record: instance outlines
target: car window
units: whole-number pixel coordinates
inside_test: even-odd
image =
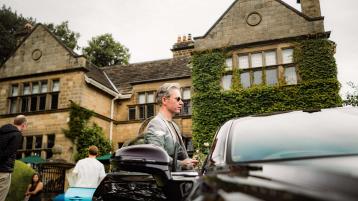
[[[232,121],[228,121],[230,122],[225,123],[219,130],[216,136],[215,137],[212,149],[213,150],[211,155],[210,162],[217,164],[223,163],[225,160],[225,147],[226,139],[232,123]]]
[[[335,110],[326,110],[328,111],[315,113],[299,112],[293,112],[285,114],[262,117],[250,117],[253,119],[243,121],[239,119],[234,122],[231,131],[231,156],[233,161],[238,162],[277,159],[332,155],[345,154],[358,154],[358,115],[353,115],[349,113]]]

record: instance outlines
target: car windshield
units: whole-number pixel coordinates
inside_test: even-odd
[[[250,117],[236,120],[232,126],[230,133],[231,137],[231,157],[234,162],[239,162],[294,158],[317,156],[325,156],[347,154],[358,154],[358,114],[356,109],[354,114],[343,110],[327,110],[323,112],[310,113],[304,112],[293,112],[279,115],[256,117]]]

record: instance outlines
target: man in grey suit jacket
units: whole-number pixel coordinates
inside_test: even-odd
[[[183,105],[183,101],[181,99],[180,86],[176,83],[164,83],[158,90],[156,96],[156,101],[160,106],[159,113],[148,123],[145,136],[144,137],[145,143],[150,144],[154,144],[164,148],[167,152],[169,156],[173,158],[175,154],[175,149],[177,152],[178,165],[183,169],[191,169],[197,165],[198,161],[193,159],[189,158],[184,144],[181,135],[179,128],[173,120],[174,116],[179,113]]]

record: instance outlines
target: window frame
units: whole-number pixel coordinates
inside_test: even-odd
[[[277,80],[276,84],[280,83],[279,82],[279,72],[278,74],[279,69],[278,54],[278,49],[276,48],[271,48],[269,49],[265,49],[257,51],[247,52],[241,53],[237,53],[236,56],[238,60],[238,66],[240,79],[240,83],[243,87],[244,88],[249,88],[253,86],[258,85],[265,84],[263,85],[268,85],[267,80],[266,71],[275,68],[277,69],[277,74],[276,76]],[[249,86],[247,87],[243,86],[240,75],[243,73],[247,73],[248,72],[249,74]],[[275,63],[277,64],[273,64],[267,65],[267,59],[266,54],[269,52],[274,52],[275,54]],[[239,58],[244,56],[247,56],[248,60],[248,67],[246,68],[240,68],[239,65]],[[257,55],[255,54],[260,54],[261,56],[261,65],[263,66],[253,66],[253,60],[252,55]],[[261,76],[262,76],[261,80],[261,84],[256,84],[255,83],[255,78],[254,73],[260,71],[261,71]]]
[[[52,148],[55,146],[56,142],[56,134],[52,133],[48,133],[50,134],[39,134],[23,136],[22,135],[20,147],[18,148],[17,155],[17,159],[19,159],[23,157],[24,156],[38,155],[42,155],[47,159],[51,157],[52,155]],[[49,138],[53,138],[53,143],[52,141],[51,146],[49,146]],[[31,141],[31,147],[27,145],[29,145],[28,141]],[[39,138],[41,138],[41,142],[36,141]],[[35,145],[40,142],[40,147]]]
[[[182,116],[188,116],[192,115],[192,100],[191,102],[192,96],[192,88],[189,86],[184,86],[186,87],[181,87],[180,91],[181,93],[182,100],[184,105],[183,104],[182,110],[181,110],[179,115]],[[190,94],[190,97],[188,98],[184,98],[184,92],[185,90],[189,90]]]
[[[137,109],[136,111],[136,106],[128,106],[128,119],[129,121],[138,119],[135,117],[137,116],[136,113]],[[134,111],[134,116],[132,119],[131,116],[131,110]]]
[[[294,62],[294,57],[293,59],[294,55],[294,48],[292,47],[284,47],[286,48],[282,48],[281,51],[282,58],[281,63],[283,65],[293,64]],[[284,56],[284,51],[286,50],[292,50],[292,60],[293,61],[289,62],[286,63],[284,59],[285,59]]]
[[[155,116],[156,112],[156,106],[155,108],[156,102],[155,98],[156,96],[156,92],[155,90],[151,90],[149,91],[141,91],[136,93],[136,104],[132,105],[128,105],[127,114],[127,119],[128,121],[139,120],[144,120],[153,116]],[[131,109],[134,110],[135,114],[135,118],[134,119],[130,118],[130,111]],[[141,102],[140,98],[142,94],[143,96],[144,94],[144,102]],[[152,100],[149,100],[149,96],[152,95]],[[153,112],[149,114],[148,112]],[[150,108],[150,107],[152,107],[151,111]]]
[[[230,56],[226,57],[225,62],[225,71],[232,71],[234,67],[233,58],[231,54]],[[228,65],[228,61],[230,61],[229,64],[231,65]]]
[[[295,64],[286,64],[288,65],[284,65],[283,68],[284,70],[283,75],[283,79],[286,85],[297,85],[299,83],[300,79],[297,67]],[[290,84],[292,83],[288,83],[286,79],[286,69],[289,68],[293,68],[295,69],[294,73],[295,72],[296,79],[295,81],[297,82]]]
[[[231,73],[232,75],[235,69],[236,69],[238,73],[240,85],[244,88],[248,88],[259,85],[271,86],[280,85],[295,85],[300,83],[300,78],[298,68],[295,64],[293,56],[294,52],[294,47],[290,46],[281,47],[277,46],[259,50],[251,51],[249,49],[242,51],[233,51],[231,58],[233,58],[233,71],[225,71],[221,79],[221,83],[222,89],[227,90],[231,90],[223,87],[223,77]],[[287,82],[285,73],[285,69],[294,66],[296,75],[296,82],[290,83]],[[292,63],[284,63],[283,52],[288,49],[292,49]],[[255,62],[263,64],[261,66],[255,66],[253,60],[255,54],[260,55],[256,58],[261,58],[261,61]],[[268,75],[272,69],[275,69],[275,75],[275,79],[269,79]],[[260,73],[262,77],[259,80]],[[233,84],[231,80],[231,89]],[[245,75],[247,79],[243,79]]]
[[[42,111],[58,109],[59,98],[60,88],[60,79],[41,79],[39,80],[29,81],[10,84],[9,94],[8,99],[8,114],[24,113]],[[55,91],[52,91],[53,82],[58,82],[59,89]],[[14,86],[17,86],[18,94],[14,95],[13,91]],[[57,106],[53,108],[53,105],[52,107],[54,96],[56,100]],[[37,86],[38,89],[34,90],[34,86]],[[16,106],[13,106],[13,102],[15,102]],[[13,111],[12,107],[16,107]]]
[[[232,80],[233,74],[233,73],[231,70],[230,72],[226,72],[222,75],[221,79],[220,83],[221,81],[221,86],[224,91],[229,90],[232,88],[233,84]],[[229,84],[230,86],[226,88],[224,85],[224,77],[225,77],[227,76],[231,76],[231,79],[229,79],[230,84],[229,82]]]

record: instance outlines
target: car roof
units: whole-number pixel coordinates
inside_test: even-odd
[[[257,114],[245,117],[241,117],[233,119],[234,123],[244,121],[257,121],[257,119],[270,119],[275,118],[284,120],[288,118],[293,117],[295,118],[295,120],[302,118],[303,120],[307,117],[312,116],[310,117],[321,118],[324,116],[331,118],[337,119],[338,117],[351,116],[358,117],[358,107],[348,106],[343,106],[345,107],[340,107],[321,109],[312,109],[293,111],[281,111],[269,113]]]
[[[350,107],[341,107],[337,108],[324,109],[316,111],[294,111],[283,113],[267,115],[259,115],[240,118],[229,121],[226,123],[232,123],[228,135],[228,143],[236,145],[227,145],[229,153],[233,152],[241,154],[235,154],[235,157],[240,157],[242,161],[251,161],[260,160],[280,150],[280,154],[286,157],[290,157],[292,150],[296,150],[295,155],[298,150],[308,152],[303,154],[311,155],[308,150],[314,152],[321,151],[320,155],[329,154],[328,151],[336,153],[351,153],[353,149],[355,151],[358,140],[358,108]],[[233,159],[229,158],[228,161],[234,160],[235,161],[239,159]],[[282,153],[285,151],[289,153]]]
[[[298,136],[304,134],[308,136],[314,134],[330,136],[330,134],[334,135],[338,133],[350,133],[350,134],[358,132],[358,107],[339,107],[337,108],[332,108],[313,111],[293,111],[282,113],[259,115],[240,118],[234,120],[231,129],[237,130],[238,128],[240,133],[266,133],[267,135],[272,134],[276,135],[276,133],[285,133]]]

